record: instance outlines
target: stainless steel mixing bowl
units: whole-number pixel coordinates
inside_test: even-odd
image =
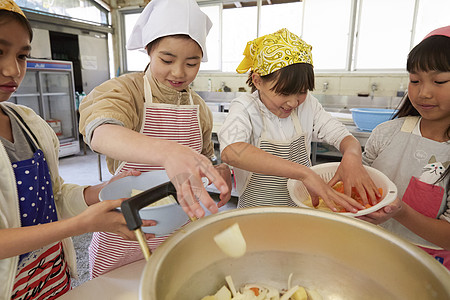
[[[237,287],[245,283],[265,283],[281,288],[287,288],[288,274],[293,273],[292,283],[316,290],[325,299],[341,300],[339,299],[450,299],[450,273],[430,256],[418,248],[374,225],[352,218],[304,208],[272,207],[262,207],[228,211],[201,219],[188,225],[164,242],[152,255],[143,272],[140,285],[140,299],[146,300],[199,299],[206,295],[214,294],[225,283],[224,276],[231,275]],[[226,257],[214,242],[213,236],[237,221],[247,242],[247,253],[242,257],[237,259]]]

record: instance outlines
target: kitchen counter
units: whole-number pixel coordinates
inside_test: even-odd
[[[351,113],[333,112],[329,112],[330,114],[344,124],[352,135],[360,142],[363,149],[369,137],[371,132],[367,131],[363,131],[357,128],[354,123],[352,117]],[[311,147],[311,161],[314,166],[317,160],[317,156],[342,157],[341,153],[335,147],[326,144],[313,141]]]
[[[139,288],[141,275],[147,262],[143,259],[136,262],[121,267],[89,281],[75,288],[59,298],[62,300],[77,300],[81,299],[86,300],[102,299],[117,300],[128,300],[139,299]]]
[[[313,141],[311,144],[311,159],[312,165],[315,165],[317,160],[317,156],[342,157],[341,153],[337,149],[330,145]],[[345,125],[350,132],[360,143],[362,148],[364,147],[371,133],[371,132],[359,130],[355,125]]]
[[[330,112],[331,115],[336,118],[345,125],[350,132],[360,143],[362,147],[364,147],[371,132],[359,130],[355,125],[353,121],[351,113],[339,112]],[[311,147],[311,156],[312,164],[316,165],[317,155],[324,156],[341,157],[341,153],[336,149],[334,147],[313,141]],[[213,112],[213,134],[217,134],[221,127],[228,113],[224,112]],[[213,139],[214,143],[218,144],[218,139]]]

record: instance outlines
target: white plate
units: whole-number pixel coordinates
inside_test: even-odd
[[[378,210],[394,201],[397,196],[397,188],[388,177],[378,170],[372,167],[364,166],[368,172],[376,186],[383,189],[383,197],[381,201],[374,206],[361,210],[356,213],[346,212],[339,213],[337,214],[354,217],[366,215]],[[310,196],[306,188],[300,180],[289,179],[287,183],[288,190],[292,200],[300,207],[312,208],[303,203]],[[339,165],[339,162],[334,162],[332,163],[319,164],[310,168],[317,173],[327,183],[334,175]],[[333,212],[330,210],[323,210],[319,210]]]
[[[142,190],[143,191],[167,182],[170,181],[165,171],[153,171],[143,173],[139,176],[128,176],[115,181],[109,184],[102,189],[99,195],[100,200],[126,198],[130,198],[132,189]],[[148,219],[157,221],[157,225],[155,226],[142,227],[143,231],[147,233],[153,233],[157,236],[168,235],[188,222],[189,218],[179,204],[170,204],[155,207],[144,207],[139,212],[141,219]]]

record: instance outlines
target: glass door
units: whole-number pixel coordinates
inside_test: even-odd
[[[60,139],[61,141],[69,139],[73,140],[77,138],[76,132],[77,126],[75,116],[74,100],[71,74],[67,72],[40,72],[39,75],[42,97],[42,116],[52,128]]]
[[[25,76],[21,84],[16,92],[11,99],[11,101],[17,104],[23,105],[28,107],[34,110],[38,115],[42,115],[42,107],[41,103],[39,99],[40,93],[39,88],[37,82],[37,72],[33,71],[28,71]]]

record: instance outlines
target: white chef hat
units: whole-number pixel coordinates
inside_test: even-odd
[[[213,24],[207,15],[201,11],[195,0],[152,0],[145,8],[137,20],[127,44],[127,50],[141,50],[145,51],[145,47],[151,42],[161,37],[180,34],[184,34],[188,35],[199,44],[203,53],[202,61],[207,62],[206,43],[206,37]]]

